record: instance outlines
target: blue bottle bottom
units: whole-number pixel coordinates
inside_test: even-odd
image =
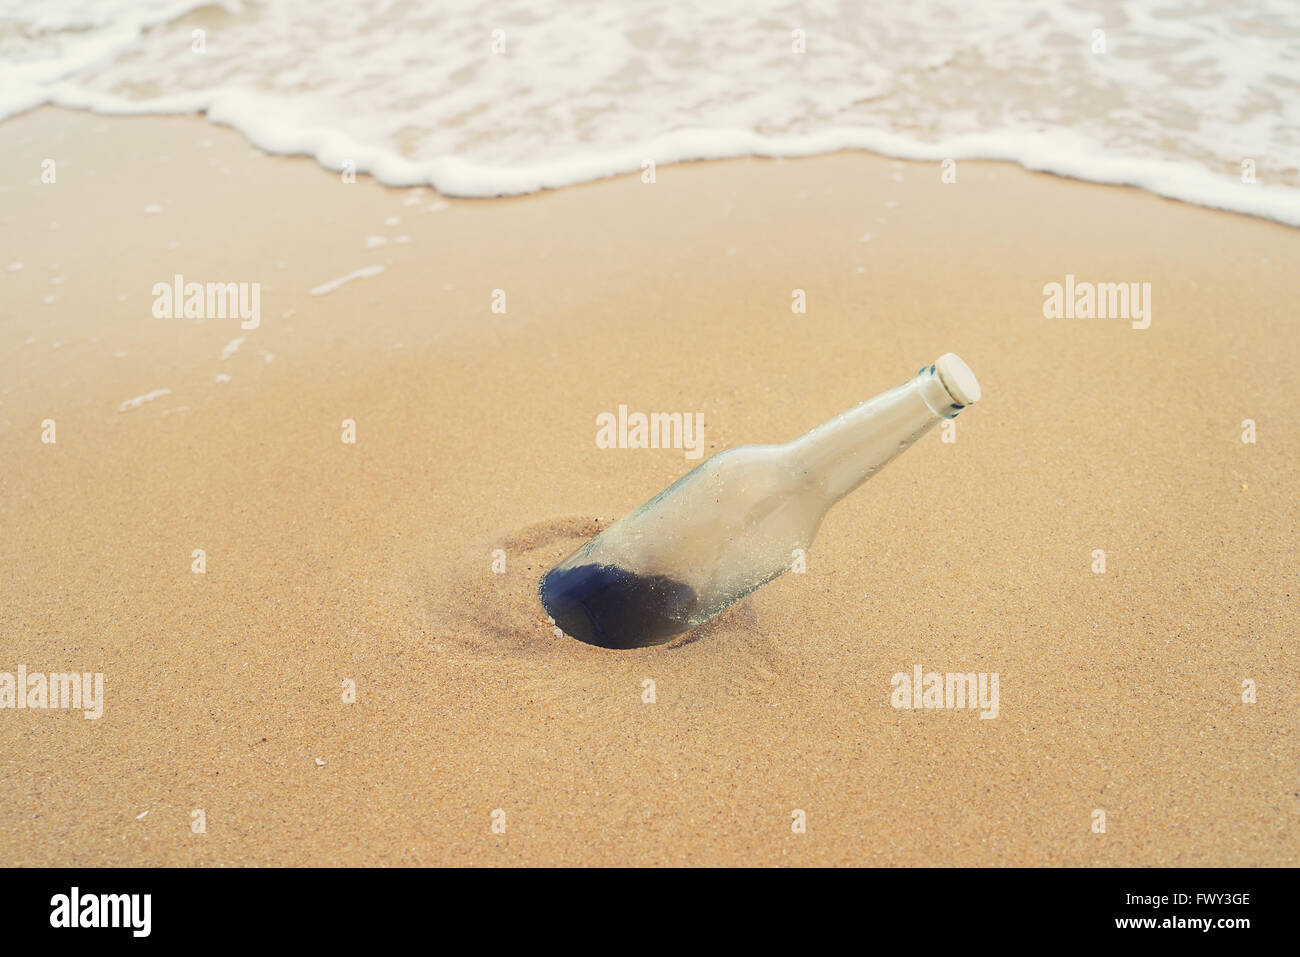
[[[565,633],[586,643],[612,649],[625,649],[661,644],[686,630],[698,596],[691,587],[666,576],[642,576],[612,565],[589,564],[574,568],[552,570],[540,581],[539,594],[548,614]]]

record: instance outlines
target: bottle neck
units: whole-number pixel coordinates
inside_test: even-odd
[[[786,445],[792,456],[792,467],[822,489],[828,505],[852,491],[913,444],[941,419],[955,417],[963,406],[955,402],[932,365],[923,369],[910,381],[883,393],[821,425]]]

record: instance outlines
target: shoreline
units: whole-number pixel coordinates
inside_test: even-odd
[[[337,175],[346,171],[390,189],[426,188],[450,199],[508,199],[646,174],[687,164],[736,160],[800,160],[854,152],[912,164],[996,163],[1086,184],[1135,188],[1161,198],[1300,228],[1300,185],[1270,182],[1280,171],[1267,167],[1260,172],[1250,157],[1249,181],[1244,168],[1214,170],[1190,163],[1157,158],[1119,157],[1100,145],[1082,156],[1077,141],[1062,147],[1060,133],[961,134],[935,144],[921,141],[890,131],[839,127],[812,134],[775,137],[738,129],[682,130],[652,138],[615,152],[506,168],[445,156],[427,162],[407,159],[334,131],[317,148],[283,146],[286,139],[317,143],[321,138],[316,129],[277,130],[273,138],[227,103],[210,101],[202,95],[151,113],[118,97],[102,96],[97,100],[47,101],[0,117],[2,123],[39,111],[60,110],[108,119],[201,119],[215,129],[228,129],[268,157],[309,160],[325,171]],[[236,96],[235,105],[251,107]]]

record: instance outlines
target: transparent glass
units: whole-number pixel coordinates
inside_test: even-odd
[[[732,447],[714,456],[582,546],[542,578],[538,592],[549,615],[567,635],[604,647],[629,648],[661,643],[703,623],[791,567],[797,550],[809,550],[827,510],[917,441],[941,419],[950,418],[978,398],[978,385],[962,361],[948,354],[938,364],[958,362],[963,381],[950,390],[934,364],[921,370],[913,379],[850,410],[785,444]]]

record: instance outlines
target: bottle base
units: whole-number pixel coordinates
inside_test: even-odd
[[[661,644],[686,631],[698,595],[691,587],[666,576],[643,576],[612,565],[589,564],[567,569],[552,569],[541,581],[538,594],[548,614],[565,634],[589,644],[612,649],[627,649]]]

